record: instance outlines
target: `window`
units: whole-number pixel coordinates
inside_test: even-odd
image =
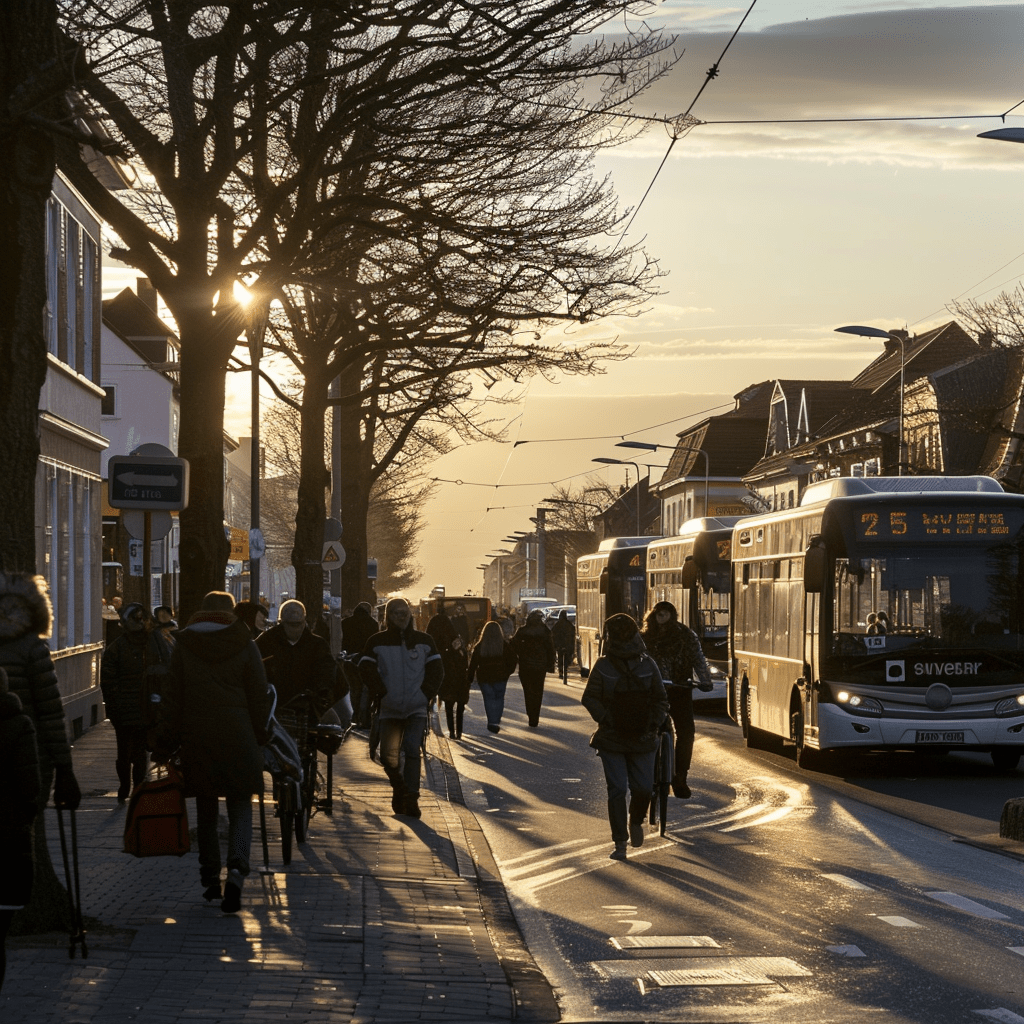
[[[117,387],[115,384],[105,383],[101,386],[105,389],[105,395],[101,401],[101,415],[105,417],[115,417],[117,413],[116,393]]]

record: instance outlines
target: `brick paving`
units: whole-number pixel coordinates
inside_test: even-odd
[[[137,1021],[167,1024],[308,1022],[529,1021],[539,1024],[560,1019],[552,992],[524,947],[502,891],[494,892],[494,869],[481,833],[463,803],[444,737],[430,733],[421,820],[395,817],[390,808],[390,789],[380,767],[369,759],[365,737],[353,732],[334,761],[334,815],[316,814],[310,824],[308,843],[295,847],[290,866],[281,863],[279,835],[268,796],[269,865],[264,869],[256,806],[251,864],[239,915],[226,915],[202,899],[194,835],[191,853],[182,858],[137,859],[121,852],[124,810],[116,805],[113,731],[106,721],[85,734],[74,746],[75,768],[84,796],[77,818],[83,910],[88,919],[88,958],[68,958],[66,935],[9,939],[7,976],[0,999],[0,1020],[20,1024],[109,1024]],[[55,866],[62,872],[54,810],[47,809],[47,828]]]

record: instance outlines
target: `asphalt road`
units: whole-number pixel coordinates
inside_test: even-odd
[[[594,725],[580,705],[581,684],[549,683],[540,729],[527,728],[519,688],[513,677],[501,735],[486,733],[479,694],[474,695],[465,738],[453,747],[468,805],[481,821],[531,951],[555,988],[565,1021],[796,1021],[973,1022],[1024,1024],[1024,861],[957,840],[992,837],[1004,799],[1024,793],[1024,772],[997,774],[986,757],[964,755],[946,758],[876,757],[850,759],[831,775],[802,772],[784,751],[748,751],[737,728],[723,718],[700,718],[689,801],[671,800],[667,836],[653,835],[623,863],[608,860],[611,847],[601,764],[586,744]]]

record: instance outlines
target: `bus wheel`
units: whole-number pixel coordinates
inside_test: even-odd
[[[797,710],[791,714],[791,732],[796,748],[796,761],[799,767],[813,771],[822,771],[824,756],[820,750],[806,746],[804,740],[804,723],[802,710]]]
[[[750,699],[748,686],[744,685],[741,690],[740,711],[740,722],[742,734],[749,749],[766,749],[766,744],[764,734],[750,724]]]
[[[995,767],[997,770],[1007,772],[1014,771],[1017,767],[1021,758],[1021,752],[1017,749],[1013,747],[995,747],[991,753],[991,758]]]

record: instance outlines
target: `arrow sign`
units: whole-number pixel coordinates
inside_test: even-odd
[[[335,540],[324,543],[321,564],[322,568],[326,571],[330,571],[339,569],[344,565],[346,557],[346,553],[340,542]]]
[[[188,506],[188,492],[189,468],[187,460],[171,457],[145,456],[129,456],[125,457],[112,457],[108,462],[108,500],[111,507],[123,509],[160,510],[181,510]]]

